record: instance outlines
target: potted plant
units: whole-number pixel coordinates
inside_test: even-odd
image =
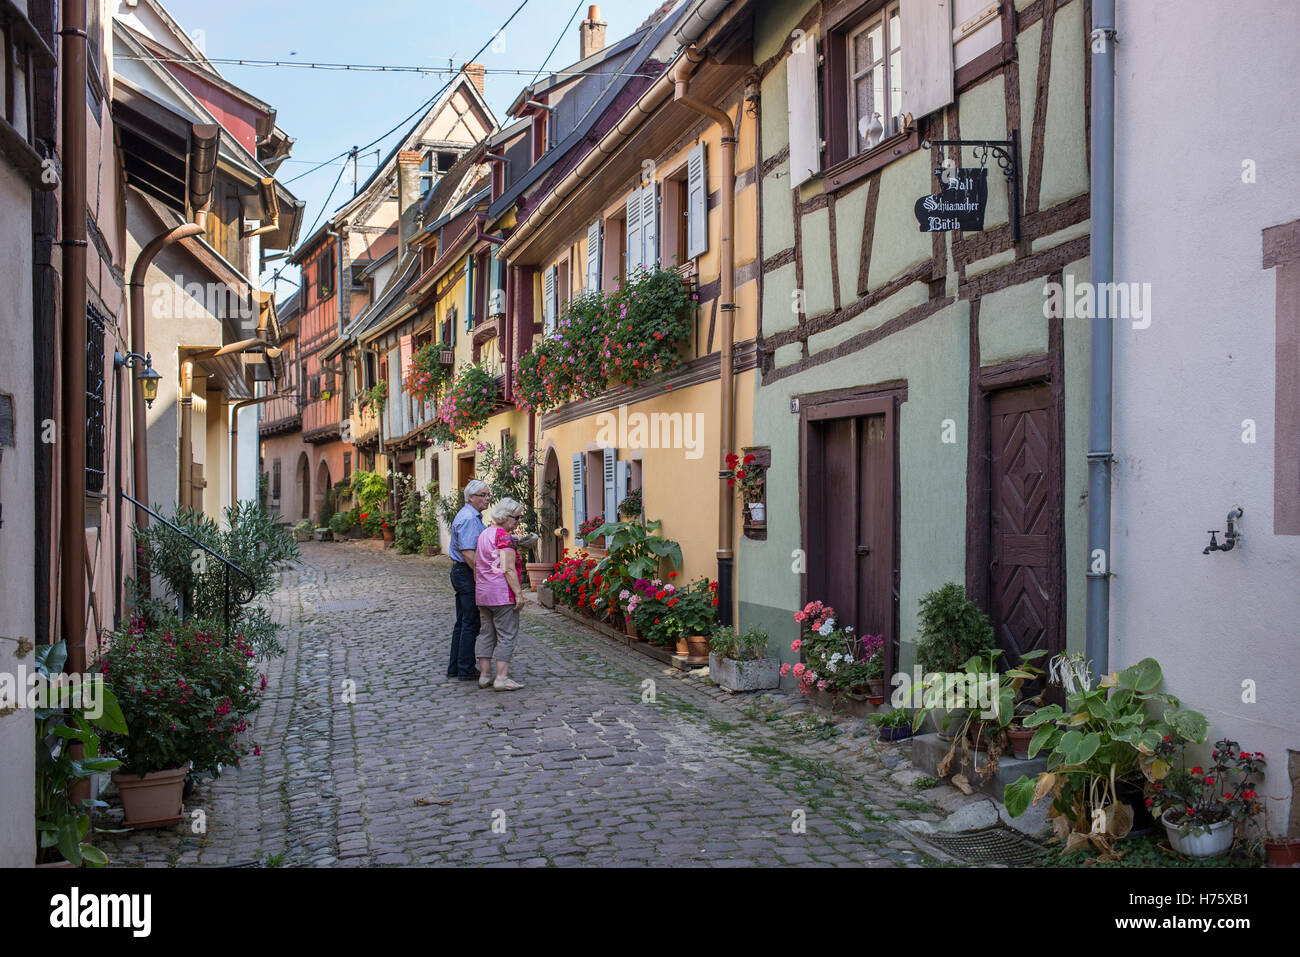
[[[759,464],[754,454],[746,454],[742,457],[733,452],[726,455],[728,486],[739,486],[742,499],[746,506],[754,523],[765,523],[764,480],[765,468]]]
[[[1165,741],[1198,743],[1204,739],[1208,723],[1202,714],[1183,708],[1176,697],[1157,691],[1163,679],[1159,663],[1149,658],[1095,682],[1080,655],[1053,659],[1048,672],[1066,693],[1066,707],[1049,703],[1022,720],[1025,727],[1037,729],[1027,754],[1031,758],[1040,752],[1047,753],[1047,769],[1034,779],[1024,775],[1004,788],[1004,802],[1009,814],[1015,818],[1039,800],[1050,796],[1049,818],[1065,853],[1092,845],[1105,860],[1120,856],[1113,845],[1133,828],[1137,810],[1125,799],[1124,786],[1139,787],[1143,780],[1157,784],[1170,772],[1170,764],[1156,752]]]
[[[120,705],[127,731],[106,736],[105,745],[123,764],[113,777],[124,806],[126,826],[136,829],[169,826],[180,820],[186,775],[191,771],[217,773],[222,765],[237,765],[245,750],[242,740],[263,685],[252,664],[255,653],[240,634],[223,634],[218,627],[200,622],[170,621],[150,630],[139,618],[110,635],[96,665]]]
[[[347,539],[351,528],[351,521],[348,512],[335,512],[329,522],[329,528],[335,541],[342,541]]]
[[[964,588],[956,583],[948,583],[920,598],[919,639],[917,649],[917,661],[926,675],[965,672],[965,665],[973,657],[995,647],[994,632],[987,616],[966,597]],[[964,720],[964,710],[935,708],[930,711],[932,722],[942,738],[950,741],[955,735],[955,728]]]
[[[396,530],[393,521],[393,516],[389,511],[379,512],[377,517],[378,525],[378,533],[386,544],[394,543],[396,538]]]
[[[401,514],[394,526],[394,539],[399,554],[414,554],[421,549],[420,519],[420,504],[414,480],[408,476],[402,476],[399,480],[399,493],[402,497]]]
[[[1171,767],[1176,760],[1179,767],[1152,783],[1152,795],[1146,803],[1159,817],[1174,850],[1189,857],[1203,858],[1222,856],[1232,849],[1237,824],[1246,825],[1258,812],[1260,807],[1255,778],[1262,777],[1265,762],[1263,753],[1243,752],[1237,742],[1224,738],[1215,743],[1209,768],[1194,766],[1188,769],[1184,760],[1185,739],[1167,735],[1154,749],[1158,759]]]
[[[723,689],[733,693],[778,688],[780,676],[780,658],[767,655],[769,638],[767,632],[759,627],[752,626],[742,632],[732,627],[719,628],[710,640],[709,664],[711,677]]]
[[[912,717],[906,709],[900,708],[892,708],[887,712],[877,712],[868,718],[878,729],[878,740],[889,742],[904,740],[912,736]]]
[[[598,514],[581,523],[577,531],[577,537],[583,541],[583,546],[599,560],[605,557],[607,553],[605,549],[597,545],[595,541],[604,539],[606,535],[598,530],[605,529],[606,523],[603,515]]]
[[[421,543],[427,555],[432,556],[439,554],[439,533],[438,512],[439,500],[437,492],[437,483],[431,482],[426,487],[426,494],[421,509],[420,529]]]
[[[668,619],[666,632],[675,639],[677,654],[696,659],[707,659],[709,652],[709,638],[716,626],[717,612],[716,583],[702,577],[683,589],[678,590],[664,602]]]
[[[618,506],[618,515],[632,521],[639,521],[643,512],[643,490],[639,488],[630,490]]]
[[[117,700],[98,675],[77,677],[94,679],[92,683],[65,680],[61,674],[66,660],[66,643],[37,646],[34,657],[35,671],[48,696],[34,710],[36,737],[35,782],[35,819],[38,866],[58,866],[56,855],[68,866],[103,867],[109,860],[102,850],[86,841],[92,825],[93,810],[107,806],[105,801],[87,798],[73,802],[72,791],[78,781],[118,768],[122,762],[99,754],[100,739],[96,729],[123,734],[127,729]],[[75,759],[69,750],[74,741],[82,746],[82,754]]]
[[[303,519],[294,526],[294,537],[297,542],[305,542],[311,540],[314,526],[308,519]]]

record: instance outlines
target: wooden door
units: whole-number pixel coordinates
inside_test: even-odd
[[[995,392],[990,395],[990,523],[989,610],[999,647],[1005,649],[1008,664],[1017,664],[1024,653],[1040,648],[1054,654],[1064,650],[1059,624],[1061,596],[1052,554],[1058,547],[1053,513],[1060,481],[1058,443],[1049,386],[1039,385]]]
[[[887,652],[886,673],[891,673],[894,661],[897,574],[895,540],[897,508],[896,487],[896,458],[893,399],[881,399],[829,404],[809,411],[805,439],[804,487],[805,501],[804,541],[808,564],[804,601],[820,600],[836,608],[839,625],[852,625],[858,635],[884,634]]]

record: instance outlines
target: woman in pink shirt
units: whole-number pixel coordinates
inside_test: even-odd
[[[523,504],[507,496],[491,509],[491,524],[478,537],[475,567],[476,602],[479,607],[481,626],[475,649],[480,671],[479,686],[484,689],[490,685],[497,690],[518,690],[524,686],[509,677],[509,666],[518,634],[520,610],[525,602],[521,582],[523,575],[523,559],[510,533],[518,526],[524,511]],[[496,662],[495,681],[492,675],[492,660]]]

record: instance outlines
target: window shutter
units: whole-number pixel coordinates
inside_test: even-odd
[[[819,125],[816,40],[805,36],[801,50],[793,49],[787,59],[787,104],[791,187],[797,186],[818,174],[821,169],[821,137]],[[905,48],[902,55],[906,61],[907,53]]]
[[[701,142],[690,152],[688,160],[687,208],[687,258],[694,258],[705,252],[708,247],[707,193],[706,144]]]
[[[606,522],[612,522],[617,520],[617,490],[616,483],[617,449],[607,446],[603,450],[603,465],[604,511],[603,516]],[[610,537],[605,538],[605,547],[609,546]]]
[[[951,0],[901,0],[899,11],[901,31],[902,93],[900,112],[910,112],[917,120],[953,102],[953,29]]]
[[[659,260],[658,231],[657,183],[652,182],[641,189],[641,214],[642,256],[641,263],[647,269],[656,268]]]
[[[981,54],[999,46],[1002,36],[999,0],[954,0],[954,70],[972,61]]]
[[[586,512],[583,453],[574,453],[572,461],[573,477],[573,505],[575,545],[582,547],[585,543],[582,538],[577,537],[577,530],[587,519]]]
[[[626,269],[629,276],[642,265],[641,202],[641,189],[632,190],[626,201],[626,248],[627,256]]]
[[[465,326],[467,331],[472,330],[475,318],[474,313],[474,256],[467,256],[465,264],[465,303],[466,307]]]
[[[503,279],[503,263],[494,256],[489,256],[489,280],[487,312],[489,316],[505,314],[505,295]]]
[[[589,227],[587,237],[587,265],[586,288],[590,291],[599,290],[601,283],[601,263],[600,259],[601,245],[601,220],[596,220]]]
[[[617,510],[621,505],[628,494],[630,478],[629,462],[625,460],[619,460],[616,464],[616,472],[615,485],[616,491],[615,512],[617,518]]]
[[[558,285],[558,267],[552,266],[545,271],[544,278],[544,289],[543,302],[544,334],[548,336],[553,332],[556,322],[558,310],[558,304],[556,300]]]

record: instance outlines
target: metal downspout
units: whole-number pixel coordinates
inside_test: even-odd
[[[728,484],[726,456],[732,451],[735,439],[734,416],[734,370],[733,349],[734,327],[734,242],[735,153],[736,141],[734,124],[726,112],[688,95],[690,75],[704,56],[691,45],[673,69],[674,101],[713,120],[721,129],[722,160],[719,312],[722,316],[720,350],[720,426],[717,567],[719,622],[724,625],[732,624],[734,560],[734,524],[732,487]]]
[[[1095,316],[1091,321],[1090,344],[1088,479],[1088,539],[1086,603],[1086,657],[1096,675],[1109,672],[1109,622],[1110,606],[1113,343],[1113,318],[1109,313],[1109,296],[1099,294]],[[1114,264],[1115,26],[1115,0],[1094,0],[1091,42],[1091,180],[1090,184],[1091,270],[1094,289],[1108,289],[1114,277]]]
[[[86,547],[85,524],[86,498],[85,457],[86,446],[87,256],[86,136],[87,130],[85,91],[87,62],[86,0],[68,0],[64,9],[61,82],[63,170],[61,269],[62,277],[61,408],[62,475],[59,523],[60,631],[67,649],[67,670],[74,674],[86,671]],[[79,797],[89,797],[88,785],[78,782],[76,789]]]

